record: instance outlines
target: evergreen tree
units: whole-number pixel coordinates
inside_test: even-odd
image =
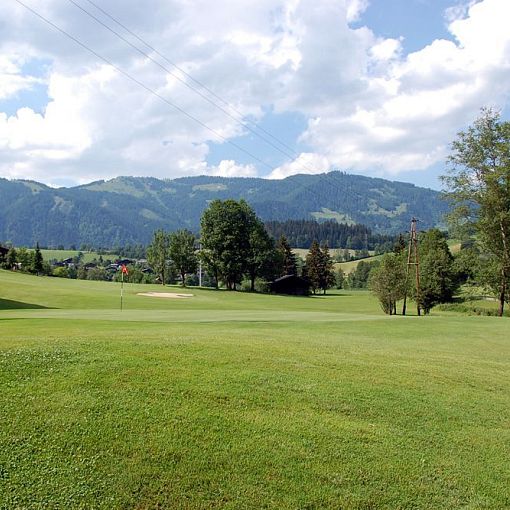
[[[335,283],[335,277],[333,260],[331,256],[329,250],[328,245],[329,244],[325,243],[321,251],[321,276],[320,287],[323,291],[324,294],[326,294],[327,289],[332,287]]]
[[[324,268],[322,253],[318,242],[314,240],[306,257],[305,265],[306,269],[306,277],[310,283],[314,295],[318,289],[322,288]]]
[[[297,267],[296,256],[293,252],[286,238],[283,234],[279,239],[277,248],[280,260],[281,269],[280,274],[281,276],[290,275],[297,275]]]
[[[39,243],[37,243],[33,257],[32,270],[35,274],[40,275],[43,271],[43,257],[39,247]]]

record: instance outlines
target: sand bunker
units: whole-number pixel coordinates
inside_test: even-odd
[[[162,298],[177,299],[193,297],[193,294],[176,293],[156,292],[148,292],[144,293],[138,293],[137,295],[152,297]]]

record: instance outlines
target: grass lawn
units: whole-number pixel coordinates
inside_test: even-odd
[[[269,296],[191,289],[192,298],[175,300],[137,296],[137,292],[163,290],[159,286],[125,285],[125,310],[119,311],[119,284],[37,277],[0,271],[0,508],[339,509],[510,509],[510,324],[507,319],[434,313],[427,317],[390,317],[383,315],[376,301],[366,292],[344,292],[306,298]]]

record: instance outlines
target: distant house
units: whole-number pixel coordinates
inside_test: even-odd
[[[0,246],[0,257],[5,257],[9,251],[9,249],[2,246]]]
[[[279,294],[284,294],[305,296],[310,294],[310,283],[305,279],[295,275],[287,275],[277,279],[271,283],[271,292]]]

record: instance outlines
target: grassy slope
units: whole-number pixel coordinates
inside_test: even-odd
[[[377,303],[364,292],[307,298],[292,298],[191,290],[197,296],[188,300],[161,300],[137,296],[135,292],[162,288],[126,285],[126,311],[117,311],[119,286],[114,284],[39,278],[0,271],[0,309],[9,299],[11,310],[0,311],[0,410],[0,508],[156,508],[380,508],[509,508],[510,349],[508,320],[479,317],[443,316],[391,318],[380,315]],[[55,307],[59,309],[16,309],[16,302]]]
[[[77,256],[80,252],[77,250],[57,250],[41,249],[41,254],[43,255],[43,259],[47,261],[52,260],[56,260],[58,261]],[[95,259],[99,259],[100,254],[96,252],[83,252],[83,257],[82,261],[86,263],[90,262]],[[113,260],[119,257],[118,255],[112,254],[113,255],[107,254],[109,255],[102,255],[104,260],[109,259]]]

